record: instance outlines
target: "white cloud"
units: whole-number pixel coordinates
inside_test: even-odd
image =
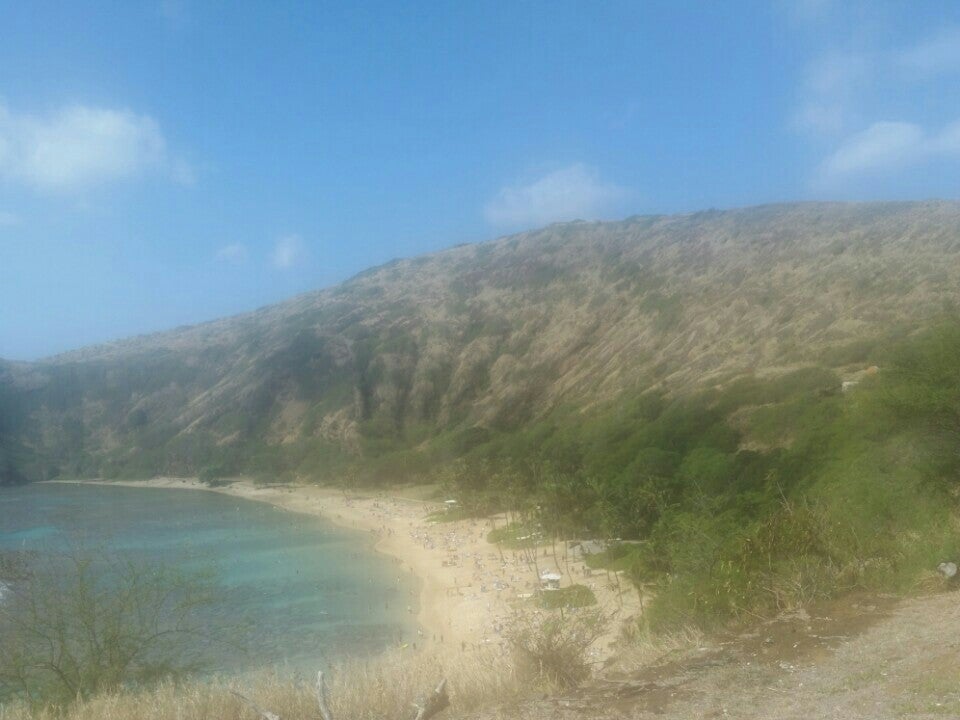
[[[0,210],[0,227],[12,227],[20,224],[20,219],[18,216],[11,212]]]
[[[918,75],[929,77],[947,73],[955,73],[960,72],[960,27],[952,27],[939,31],[923,40],[916,45],[900,52],[897,56],[897,61],[900,66],[909,71]]]
[[[934,152],[941,154],[955,154],[960,157],[960,120],[945,127],[943,131],[934,139],[931,145]]]
[[[552,172],[527,184],[506,185],[484,208],[485,219],[491,224],[500,227],[522,227],[541,226],[553,222],[576,219],[594,219],[611,209],[613,204],[625,197],[626,193],[622,188],[602,181],[596,171],[579,163]]]
[[[177,169],[168,156],[166,142],[158,124],[152,117],[122,109],[99,108],[76,104],[68,106],[49,116],[36,116],[12,113],[0,104],[0,178],[29,185],[40,190],[75,190],[112,181],[127,179],[152,171],[165,171],[184,179],[184,168]]]
[[[245,262],[249,256],[248,250],[244,244],[235,243],[224,246],[219,249],[216,254],[217,259],[232,264],[239,264]]]
[[[916,124],[905,122],[891,122],[885,121],[874,123],[866,129],[846,139],[834,153],[825,161],[824,168],[828,175],[841,175],[898,164],[911,160],[919,151],[923,143],[924,135],[923,130]]]
[[[919,84],[939,77],[944,84],[951,81],[943,76],[951,73],[960,74],[960,26],[948,27],[931,33],[913,45],[884,43],[863,19],[864,6],[853,15],[858,22],[848,22],[849,40],[847,46],[823,52],[809,62],[799,87],[797,109],[790,122],[793,129],[804,132],[822,148],[832,147],[832,151],[821,161],[813,183],[833,183],[842,178],[877,176],[892,169],[960,158],[960,122],[938,130],[930,124],[930,116],[918,91]],[[902,117],[903,107],[915,107],[915,115]],[[886,114],[901,118],[895,121],[876,119]],[[945,84],[942,92],[949,93],[952,88]]]
[[[817,135],[832,136],[839,134],[848,123],[847,112],[843,104],[836,102],[808,102],[797,112],[793,119],[793,125],[796,129],[813,133]]]
[[[916,123],[884,121],[874,123],[864,130],[849,137],[827,158],[822,167],[823,173],[828,179],[870,172],[878,172],[943,158],[960,158],[960,122],[949,125],[937,133],[929,133]]]
[[[817,58],[808,66],[806,82],[813,91],[819,93],[844,93],[848,92],[869,75],[872,65],[870,56],[864,53],[854,52],[832,52]]]
[[[873,59],[868,54],[851,52],[835,52],[825,54],[815,59],[808,65],[802,88],[800,109],[794,116],[792,125],[797,129],[819,135],[834,136],[842,132],[851,123],[856,97],[870,85],[873,63]]]
[[[271,262],[274,267],[278,269],[288,269],[305,256],[305,250],[303,242],[299,235],[290,235],[285,237],[278,239],[271,254]]]

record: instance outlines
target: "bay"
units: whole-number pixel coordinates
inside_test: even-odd
[[[399,570],[396,560],[374,552],[369,535],[335,526],[319,518],[286,512],[265,504],[207,491],[47,483],[0,490],[0,551],[58,552],[70,548],[96,549],[151,562],[169,563],[187,571],[214,570],[217,602],[208,612],[211,627],[244,625],[242,649],[225,645],[211,664],[218,672],[237,673],[268,668],[305,674],[344,658],[373,655],[392,645],[415,642],[416,578]]]

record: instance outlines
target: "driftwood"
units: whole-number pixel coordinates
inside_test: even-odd
[[[316,693],[319,710],[322,720],[333,720],[333,716],[330,710],[326,700],[325,686],[324,677],[322,672],[317,672]]]
[[[428,720],[450,705],[446,689],[446,679],[444,678],[440,682],[432,694],[424,701],[422,705],[415,705],[417,708],[417,713],[414,720]]]
[[[414,705],[417,711],[413,720],[429,720],[446,708],[450,705],[446,689],[447,679],[443,678],[429,696]],[[323,720],[335,720],[326,699],[326,688],[323,673],[318,671],[316,685],[316,696],[320,715]],[[281,720],[279,716],[263,709],[250,699],[236,691],[231,689],[231,693],[245,702],[260,716],[261,720]]]

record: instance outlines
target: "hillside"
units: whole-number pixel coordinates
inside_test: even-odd
[[[441,446],[454,455],[495,432],[515,430],[560,408],[585,408],[653,388],[671,395],[722,383],[743,374],[774,375],[805,366],[862,368],[876,339],[916,327],[954,308],[960,296],[960,203],[798,204],[672,216],[644,216],[611,223],[575,222],[380,266],[337,286],[237,317],[70,352],[37,363],[0,364],[1,451],[6,479],[77,475],[132,475],[256,472],[321,475],[363,459],[400,457],[382,467],[421,469],[424,449]]]

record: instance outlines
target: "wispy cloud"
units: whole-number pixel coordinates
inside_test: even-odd
[[[224,245],[216,252],[216,258],[221,261],[232,264],[239,264],[245,262],[249,256],[248,248],[244,245],[239,243]]]
[[[808,66],[806,82],[814,92],[824,94],[838,93],[843,94],[849,93],[855,86],[869,76],[871,69],[871,58],[867,52],[831,52],[817,58]]]
[[[277,240],[271,254],[271,264],[278,269],[289,269],[302,259],[305,255],[305,246],[300,236],[295,234],[283,237]]]
[[[0,210],[0,227],[12,227],[20,224],[20,218],[15,214],[8,211]]]
[[[539,226],[553,222],[576,219],[594,219],[611,210],[614,204],[625,197],[627,193],[623,188],[603,181],[596,170],[577,163],[545,175],[530,182],[505,186],[484,208],[485,219],[493,226],[512,228]]]
[[[932,134],[916,123],[885,121],[874,123],[864,130],[849,137],[825,160],[822,168],[825,178],[836,178],[871,172],[885,171],[938,159],[960,159],[960,122],[953,123]]]
[[[849,47],[845,49],[835,47],[811,58],[801,82],[798,107],[791,121],[792,127],[810,137],[826,156],[819,162],[813,181],[814,185],[833,185],[857,177],[872,182],[899,169],[939,161],[960,159],[960,123],[941,127],[925,113],[923,104],[915,101],[921,86],[939,77],[960,72],[960,27],[938,29],[912,44],[884,42],[880,36],[865,35],[858,23],[851,23]]]
[[[0,104],[0,177],[10,182],[19,182],[44,191],[72,191],[113,181],[132,178],[153,171],[168,173],[174,179],[183,179],[185,164],[177,171],[168,153],[166,141],[158,123],[152,117],[123,109],[103,108],[74,104],[63,108],[48,116],[16,114]]]
[[[841,103],[833,102],[807,102],[797,111],[792,120],[792,125],[798,129],[819,136],[835,136],[841,133],[845,126],[849,123],[847,110]]]
[[[904,69],[923,77],[929,78],[944,74],[960,73],[960,27],[951,27],[940,30],[924,39],[917,44],[899,52],[895,56],[896,62]]]
[[[918,125],[907,122],[882,121],[874,123],[866,129],[847,138],[826,160],[823,167],[825,173],[830,176],[839,176],[903,164],[916,160],[922,152],[925,140],[923,131]]]
[[[859,95],[871,79],[873,60],[866,52],[831,52],[816,58],[808,65],[803,82],[801,106],[793,118],[793,126],[799,130],[824,136],[837,135],[853,122],[856,115],[855,106]]]

